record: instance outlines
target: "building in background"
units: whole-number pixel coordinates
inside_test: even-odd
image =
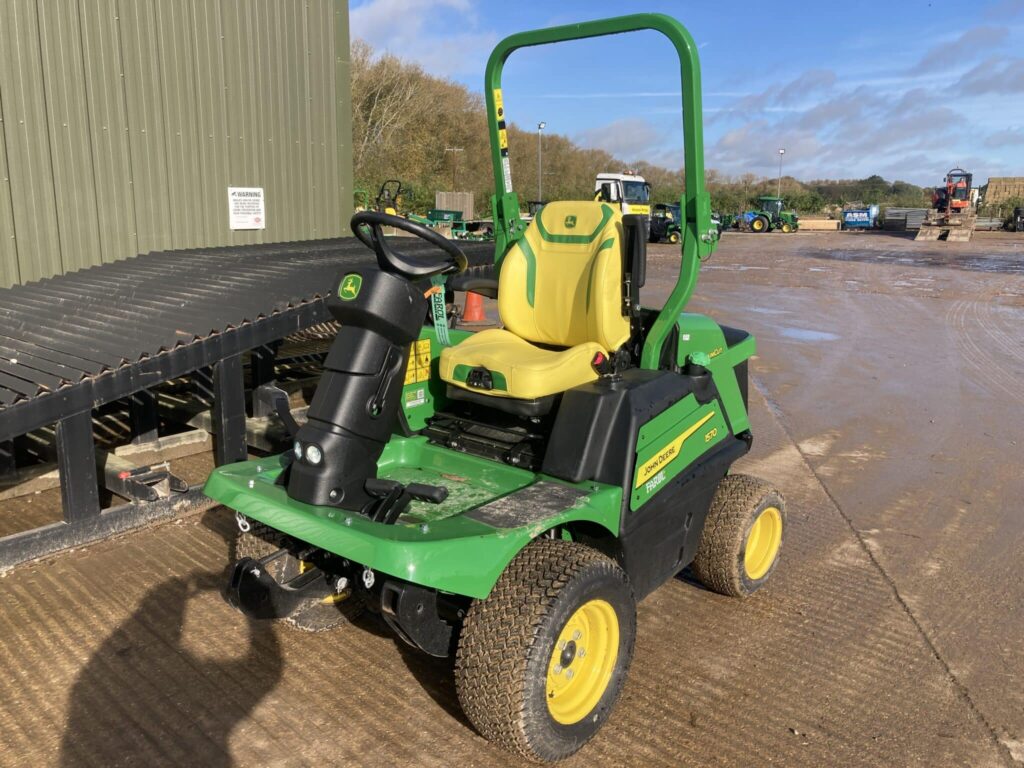
[[[87,0],[37,3],[33,0],[5,0],[0,5],[0,286],[8,286],[157,250],[334,237],[346,234],[352,206],[352,179],[348,12],[346,0],[271,1],[239,0]],[[229,188],[236,188],[233,214],[229,209]]]

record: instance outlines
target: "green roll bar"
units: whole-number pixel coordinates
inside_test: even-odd
[[[502,68],[511,53],[520,48],[643,30],[654,30],[662,33],[672,42],[679,56],[681,77],[685,174],[685,188],[680,200],[682,216],[681,263],[677,282],[648,335],[642,354],[642,368],[658,369],[663,344],[694,290],[701,260],[711,255],[717,245],[718,231],[711,224],[710,196],[705,189],[700,68],[697,47],[688,31],[677,20],[662,14],[635,14],[615,18],[574,24],[514,34],[499,42],[488,60],[485,76],[485,94],[496,195],[491,200],[496,240],[496,260],[503,256],[509,246],[521,237],[525,228],[519,214],[520,207],[518,195],[513,190],[509,161],[506,122],[501,89]]]

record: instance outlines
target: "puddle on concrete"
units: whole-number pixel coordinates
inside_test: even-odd
[[[833,341],[840,338],[838,335],[828,332],[806,329],[787,327],[781,327],[779,330],[780,335],[800,341]]]

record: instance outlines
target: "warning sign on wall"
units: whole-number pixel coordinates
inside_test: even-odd
[[[265,209],[264,188],[257,188],[228,187],[229,215],[229,226],[231,230],[244,230],[265,229],[266,216]]]

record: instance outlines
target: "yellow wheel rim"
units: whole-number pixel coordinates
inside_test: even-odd
[[[619,624],[614,608],[605,600],[595,599],[584,604],[571,616],[563,628],[552,650],[547,670],[546,691],[549,714],[560,724],[571,725],[585,718],[596,706],[607,688],[615,667],[619,644]]]
[[[768,507],[761,512],[752,526],[746,540],[744,559],[744,565],[748,577],[753,580],[757,580],[761,578],[768,572],[776,558],[781,545],[783,525],[780,511],[774,507]]]

